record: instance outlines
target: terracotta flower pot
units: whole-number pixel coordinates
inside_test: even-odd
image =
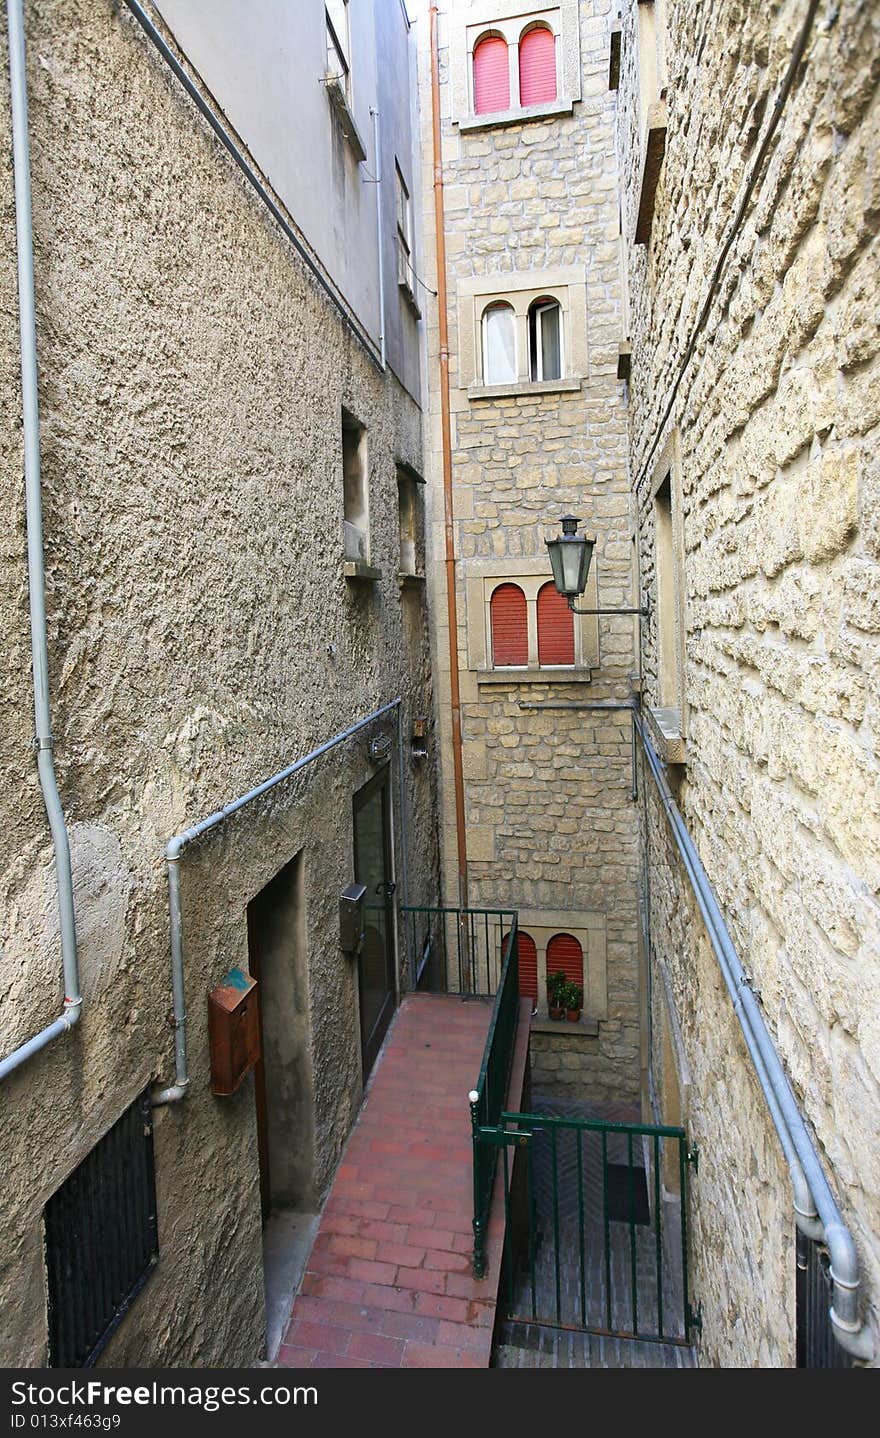
[[[581,1011],[580,1009],[568,1009],[566,1012],[566,1019],[571,1022],[576,1022],[579,1020]]]
[[[564,1011],[561,1006],[548,1005],[549,1018],[556,1020],[559,1020],[563,1018]]]

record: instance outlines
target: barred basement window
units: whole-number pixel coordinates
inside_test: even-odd
[[[154,1269],[159,1255],[151,1109],[148,1089],[129,1107],[44,1206],[44,1220],[48,1299],[49,1367],[60,1368],[92,1367]]]

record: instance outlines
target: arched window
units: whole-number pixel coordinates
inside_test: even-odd
[[[520,104],[524,107],[554,101],[557,96],[555,46],[555,37],[550,30],[542,26],[536,26],[523,34],[519,47]]]
[[[512,306],[505,303],[489,305],[483,314],[482,323],[483,357],[483,381],[485,385],[511,383],[517,380],[515,318]]]
[[[559,971],[565,972],[566,979],[583,989],[583,955],[580,943],[570,934],[563,933],[554,935],[547,946],[546,957],[546,972],[548,978]]]
[[[510,106],[510,85],[508,47],[506,41],[498,36],[486,36],[477,43],[473,56],[474,105],[475,114],[488,113],[508,110]]]
[[[528,630],[526,601],[522,589],[514,583],[503,583],[493,591],[490,601],[490,615],[493,662],[494,666],[514,666],[525,667],[528,663]]]
[[[563,373],[563,344],[562,315],[559,303],[553,298],[543,298],[533,302],[529,310],[528,321],[530,364],[530,376],[533,381],[560,379]]]
[[[575,663],[573,614],[565,598],[560,595],[553,582],[548,582],[539,591],[537,598],[538,660],[541,666],[569,666]]]
[[[518,929],[517,945],[520,997],[531,998],[533,1005],[537,1003],[538,993],[537,966],[537,952],[535,942],[527,932]],[[504,953],[508,937],[505,933],[502,943],[502,954]]]

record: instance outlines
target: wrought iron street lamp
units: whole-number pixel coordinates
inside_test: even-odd
[[[581,615],[638,615],[646,619],[650,613],[647,602],[642,607],[613,609],[605,608],[582,608],[575,605],[575,599],[585,592],[595,541],[578,532],[579,519],[570,514],[562,517],[562,533],[553,539],[546,541],[555,585],[559,593],[566,599],[571,612]]]

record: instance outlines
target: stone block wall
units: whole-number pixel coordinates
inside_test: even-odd
[[[460,103],[467,89],[460,37],[477,12],[459,3],[441,5],[439,31],[452,424],[452,474],[470,904],[538,910],[597,910],[606,917],[608,1008],[599,1025],[597,1074],[631,1098],[638,1092],[639,1048],[637,925],[638,832],[632,796],[629,716],[552,706],[628,698],[636,662],[635,621],[604,617],[583,630],[586,668],[566,676],[487,674],[486,616],[479,589],[486,574],[551,574],[545,544],[567,511],[582,517],[586,532],[596,537],[595,570],[586,602],[610,607],[634,604],[634,552],[626,463],[626,418],[617,366],[621,311],[614,97],[608,90],[605,30],[611,0],[566,1],[579,43],[578,99],[554,116],[474,129]],[[571,285],[565,346],[570,359],[567,386],[521,384],[488,393],[480,382],[473,295],[538,288],[562,274]],[[442,769],[443,859],[446,902],[457,902],[439,406],[437,309],[428,307],[429,453],[435,652]],[[430,61],[425,26],[420,53],[425,214],[432,214]],[[436,271],[435,238],[429,225],[425,245],[431,285]],[[520,13],[499,0],[499,15]],[[483,4],[478,15],[490,25],[489,6]]]
[[[680,803],[860,1253],[869,1311],[880,1297],[880,1031],[878,1025],[880,794],[878,674],[880,640],[877,452],[880,420],[878,300],[880,15],[869,3],[816,10],[790,93],[723,266],[704,322],[697,328],[715,267],[754,169],[807,7],[674,3],[665,6],[668,132],[648,245],[633,243],[641,173],[637,4],[624,5],[618,128],[632,326],[631,471],[638,508],[640,563],[648,592],[654,589],[654,534],[651,495],[658,455],[674,439],[679,450],[686,763],[676,780]],[[653,944],[668,970],[690,1071],[687,1124],[701,1151],[693,1235],[695,1288],[704,1310],[702,1362],[731,1366],[786,1366],[794,1361],[794,1236],[788,1176],[727,996],[656,806],[649,800],[647,822]],[[657,644],[653,626],[644,647],[646,704],[656,703]]]

